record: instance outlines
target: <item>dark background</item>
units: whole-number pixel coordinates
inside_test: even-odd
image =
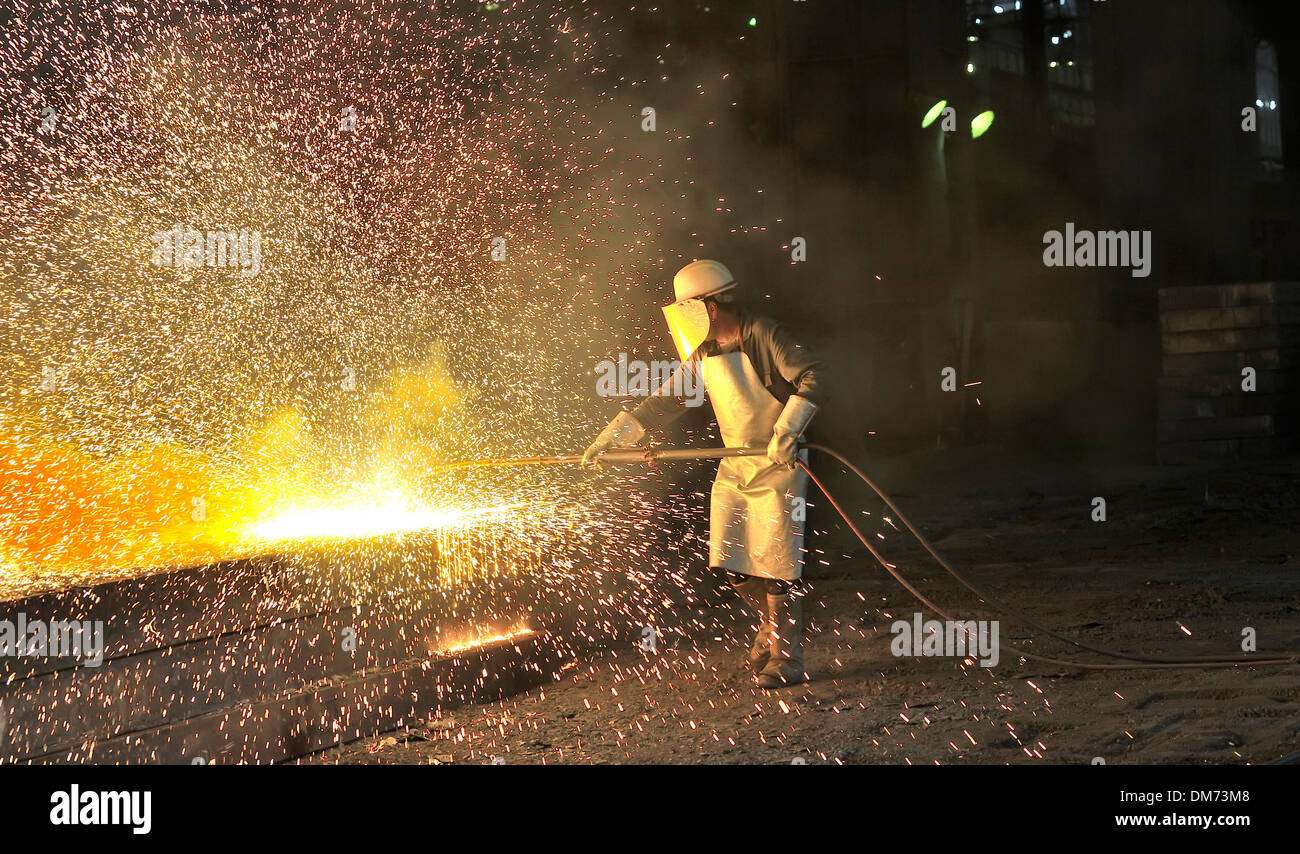
[[[665,216],[660,303],[676,266],[695,257],[717,257],[732,267],[758,309],[783,318],[805,339],[825,352],[836,371],[838,395],[818,424],[821,435],[849,452],[897,453],[928,447],[994,442],[1030,453],[1155,462],[1161,353],[1156,291],[1167,287],[1295,279],[1300,264],[1294,171],[1300,134],[1291,105],[1298,45],[1283,4],[1202,0],[1148,0],[1138,3],[1047,0],[1041,6],[954,0],[757,0],[741,3],[711,1],[636,8],[604,3],[622,24],[619,73],[644,76],[645,99],[658,110],[658,132],[628,139],[641,157],[668,157],[693,182],[677,221]],[[1154,247],[1149,278],[1133,278],[1128,268],[1048,268],[1042,263],[1043,234],[1068,222],[1083,230],[1151,230]],[[922,116],[941,98],[956,109],[957,131],[921,127]],[[710,99],[682,81],[716,80],[727,72],[725,95]],[[973,140],[968,122],[986,108],[996,111],[992,129]],[[946,395],[939,388],[944,366],[957,368],[959,383],[981,383]],[[792,265],[787,244],[796,234],[807,241],[807,261]],[[1258,102],[1258,132],[1243,132],[1241,110]]]

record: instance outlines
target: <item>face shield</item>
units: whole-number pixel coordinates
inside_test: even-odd
[[[685,299],[662,308],[673,340],[684,364],[708,338],[711,324],[707,308],[702,298]]]

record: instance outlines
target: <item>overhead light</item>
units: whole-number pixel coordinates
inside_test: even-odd
[[[947,105],[947,100],[940,100],[929,109],[923,119],[921,127],[927,128],[940,116]]]
[[[986,110],[975,117],[971,122],[971,130],[972,138],[978,138],[988,131],[994,120],[994,112],[991,110]]]

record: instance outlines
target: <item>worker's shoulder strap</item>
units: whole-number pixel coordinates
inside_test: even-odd
[[[756,371],[761,372],[763,385],[771,391],[773,385],[772,371],[773,365],[772,349],[773,339],[773,332],[777,326],[777,322],[766,317],[745,312],[741,318],[740,349],[748,356]]]

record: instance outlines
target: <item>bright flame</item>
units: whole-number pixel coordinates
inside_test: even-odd
[[[461,642],[456,645],[445,647],[440,651],[448,654],[452,654],[474,648],[527,636],[534,634],[534,630],[527,628],[518,628],[502,634],[476,638],[469,641]]]
[[[461,509],[430,506],[407,495],[395,492],[380,500],[356,499],[347,502],[294,507],[250,525],[246,531],[246,537],[263,542],[278,542],[313,539],[330,540],[352,539],[436,530],[472,523],[509,514],[523,505],[511,504]]]

